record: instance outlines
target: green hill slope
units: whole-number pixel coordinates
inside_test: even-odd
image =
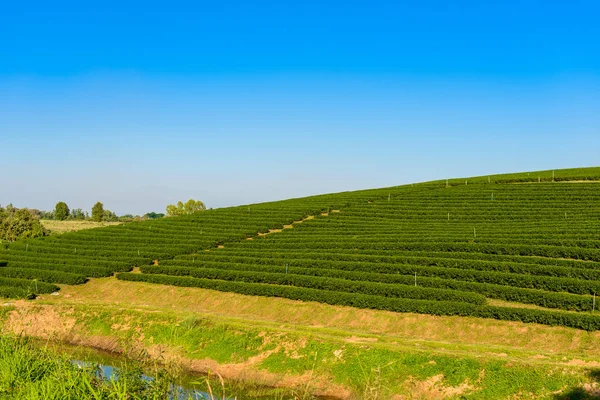
[[[195,215],[98,229],[12,244],[0,252],[0,259],[8,261],[8,265],[0,268],[0,277],[7,279],[37,279],[41,282],[74,284],[83,282],[85,277],[104,276],[140,265],[142,273],[119,273],[118,278],[184,286],[201,287],[254,295],[275,296],[360,307],[445,315],[466,315],[568,326],[591,330],[600,329],[600,318],[591,313],[596,309],[595,294],[600,292],[600,182],[600,168],[582,168],[445,180],[388,188],[326,195],[208,211]],[[530,304],[543,307],[539,309],[490,305],[490,299]],[[258,236],[309,216],[315,216],[280,232]]]

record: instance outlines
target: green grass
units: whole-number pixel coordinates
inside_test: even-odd
[[[112,356],[107,361],[115,368],[113,376],[105,376],[100,364],[85,360],[89,357],[94,358],[93,354],[77,352],[73,353],[74,349],[51,345],[43,342],[5,336],[0,336],[0,399],[37,400],[73,400],[90,399],[107,400],[111,399],[124,400],[159,400],[171,398],[192,399],[193,395],[182,395],[177,386],[182,385],[207,393],[212,393],[214,400],[229,399],[234,398],[238,399],[309,400],[312,396],[299,396],[290,390],[269,388],[247,382],[225,381],[214,375],[192,377],[184,374],[176,365],[160,365],[139,357],[132,359],[130,354],[119,357]],[[84,362],[73,363],[69,357],[73,357]]]
[[[545,398],[551,399],[558,393],[581,390],[582,384],[593,382],[594,369],[562,365],[559,361],[545,362],[516,354],[500,356],[487,352],[485,346],[467,355],[447,344],[437,352],[434,346],[407,345],[403,347],[383,340],[375,342],[349,340],[348,333],[329,330],[311,330],[293,329],[270,324],[207,316],[200,318],[188,313],[162,311],[149,313],[140,310],[117,307],[77,305],[65,307],[59,312],[77,321],[76,328],[81,337],[97,338],[101,335],[120,343],[124,352],[135,347],[137,354],[146,354],[146,350],[161,346],[161,358],[165,363],[172,359],[185,360],[182,369],[193,364],[195,360],[213,360],[219,362],[222,373],[227,370],[227,365],[237,364],[242,377],[256,385],[274,384],[284,377],[295,382],[290,389],[294,393],[306,396],[329,387],[348,391],[353,399],[385,399],[395,394],[420,396],[427,399],[437,393],[446,398],[465,396],[470,399],[502,399],[514,396]],[[265,382],[260,370],[274,375]]]
[[[83,399],[153,399],[167,398],[171,394],[170,383],[172,378],[162,371],[156,370],[155,380],[149,382],[142,379],[142,371],[139,365],[130,363],[122,366],[118,373],[118,379],[105,379],[96,365],[80,366],[71,363],[66,357],[58,355],[48,348],[41,347],[25,339],[15,339],[1,335],[0,340],[0,398],[5,399],[33,400],[68,399],[78,400]]]

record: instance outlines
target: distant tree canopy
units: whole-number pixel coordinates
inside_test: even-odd
[[[202,201],[191,199],[184,203],[180,201],[175,205],[168,205],[166,208],[167,215],[172,216],[184,215],[193,214],[193,213],[206,210],[206,206]]]
[[[40,211],[40,219],[51,220],[55,219],[54,218],[54,210],[50,211],[42,211],[44,210]]]
[[[84,220],[88,218],[87,212],[85,212],[80,208],[76,209],[73,209],[70,214],[70,217],[75,220]]]
[[[164,217],[166,215],[162,213],[150,212],[143,216],[143,218],[152,219],[159,219]]]
[[[103,212],[102,221],[111,222],[115,222],[119,221],[119,219],[115,213],[109,210],[104,210]]]
[[[39,212],[33,212],[27,208],[18,209],[9,204],[8,206],[4,208],[0,207],[0,240],[12,242],[19,239],[33,238],[43,236],[48,232],[44,229],[39,220]]]
[[[104,208],[102,203],[101,202],[97,202],[92,208],[92,220],[93,220],[97,222],[101,222],[103,220],[104,214]]]
[[[66,203],[61,201],[56,204],[54,212],[54,218],[61,221],[65,220],[69,217],[70,213],[69,207]]]

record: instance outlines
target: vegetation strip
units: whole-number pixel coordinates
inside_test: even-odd
[[[127,273],[118,273],[117,278],[122,280],[137,281],[187,287],[197,287],[242,294],[278,297],[282,297],[295,300],[314,301],[337,305],[386,310],[398,312],[410,312],[437,315],[454,315],[479,317],[513,321],[530,322],[548,325],[558,325],[591,331],[600,329],[600,317],[589,314],[579,314],[529,309],[487,306],[476,305],[467,303],[392,298],[353,293],[349,293],[285,286],[184,277],[179,277],[163,275]]]

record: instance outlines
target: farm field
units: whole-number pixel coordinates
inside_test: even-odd
[[[117,272],[118,279],[214,289],[252,295],[260,295],[402,312],[471,316],[566,326],[589,330],[600,330],[600,317],[595,316],[595,296],[600,290],[600,186],[596,182],[600,169],[590,168],[439,181],[381,189],[342,193],[213,210],[189,216],[100,228],[5,245],[0,254],[4,267],[0,269],[0,293],[8,297],[27,297],[55,290],[55,284],[82,284],[90,277],[105,277]],[[511,306],[497,301],[534,305],[540,308]],[[142,274],[126,272],[139,265]]]
[[[403,372],[390,372],[380,393],[409,393],[424,381],[423,397],[503,398],[510,395],[552,398],[576,385],[588,385],[585,393],[595,393],[600,316],[597,296],[600,292],[600,167],[441,180],[379,189],[346,192],[204,211],[193,215],[95,228],[0,246],[0,296],[16,299],[40,297],[34,302],[15,301],[12,313],[25,318],[39,312],[76,319],[90,337],[112,337],[111,347],[131,336],[89,326],[124,325],[116,315],[125,310],[133,320],[154,313],[182,325],[194,315],[231,325],[234,331],[256,336],[271,331],[270,341],[287,331],[296,339],[311,337],[316,354],[322,353],[321,344],[341,342],[377,352],[378,360],[363,361],[370,374],[359,383],[351,381],[353,374],[322,354],[328,367],[317,370],[351,398],[374,382],[370,373],[386,363],[411,354],[420,360],[409,368],[410,360],[402,358]],[[35,319],[26,329],[7,317],[6,328],[16,333],[86,343],[72,331],[46,331],[35,328]],[[251,366],[282,374],[306,374],[317,367],[295,364],[290,354],[268,355],[264,360],[280,357],[289,370],[265,361]],[[190,350],[199,344],[172,337],[162,343],[187,360],[201,356]],[[508,377],[512,364],[518,377],[526,377],[531,367],[543,371],[522,389],[500,382]],[[126,332],[143,332],[158,340],[148,326],[127,326]],[[437,359],[423,376],[420,356]],[[216,362],[234,362],[239,348]],[[477,374],[492,368],[498,374],[479,379]],[[204,351],[201,355],[214,361],[219,355]],[[459,360],[471,366],[459,374]],[[302,344],[302,359],[313,353]],[[427,380],[440,374],[444,379],[433,382]],[[140,346],[154,347],[142,337]],[[239,326],[254,326],[249,333]],[[453,373],[441,368],[452,364]]]

